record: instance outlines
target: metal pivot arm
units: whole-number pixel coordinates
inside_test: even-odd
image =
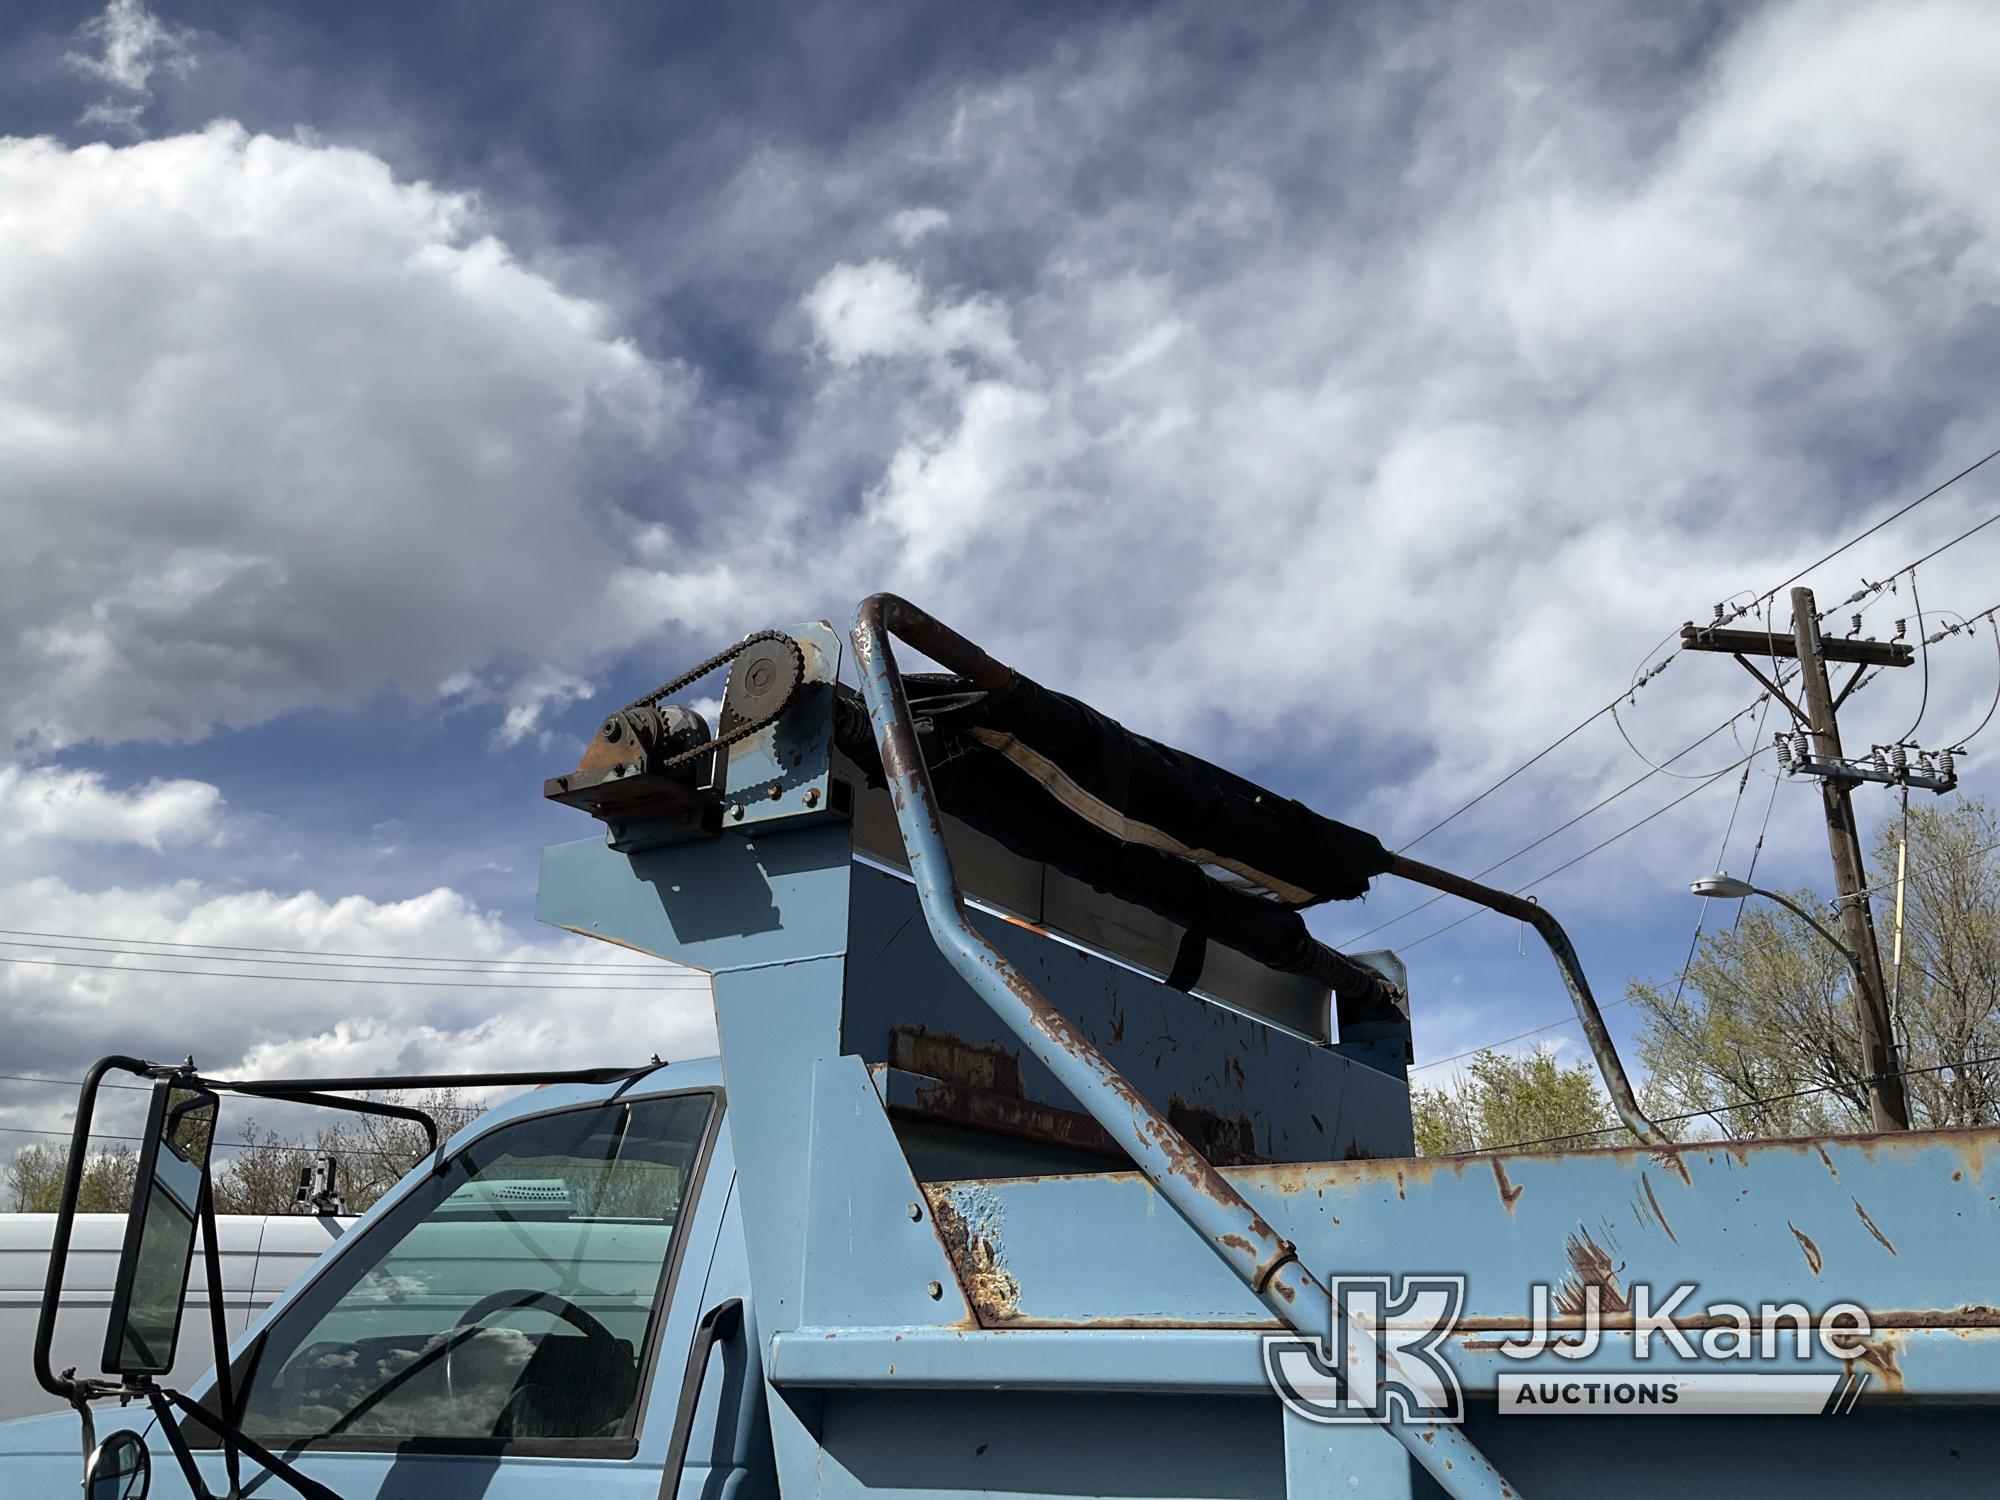
[[[1458,897],[1532,925],[1555,959],[1608,1092],[1623,1122],[1644,1144],[1656,1146],[1671,1144],[1640,1108],[1571,942],[1555,917],[1540,904],[1396,854],[1387,872]]]
[[[889,639],[892,634],[990,692],[1005,692],[1015,675],[929,615],[893,595],[876,595],[862,603],[851,632],[862,686],[922,910],[943,956],[1025,1047],[1126,1151],[1155,1188],[1283,1323],[1309,1339],[1325,1339],[1340,1321],[1348,1323],[1350,1357],[1377,1358],[1372,1332],[1354,1322],[1298,1259],[1295,1248],[1148,1102],[1102,1053],[1029,979],[979,933],[968,920],[943,834],[941,816]],[[1406,1412],[1389,1430],[1446,1492],[1458,1498],[1516,1494],[1458,1427],[1409,1420]],[[1392,1373],[1399,1365],[1391,1352],[1386,1361]]]

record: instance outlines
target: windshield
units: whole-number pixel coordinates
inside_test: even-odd
[[[322,1441],[349,1447],[391,1445],[410,1440],[561,1440],[628,1436],[635,1429],[643,1363],[685,1193],[692,1183],[712,1107],[712,1095],[701,1093],[553,1113],[503,1127],[475,1142],[397,1205],[280,1314],[252,1357],[242,1407],[242,1429],[274,1447]]]

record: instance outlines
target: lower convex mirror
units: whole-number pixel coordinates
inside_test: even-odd
[[[84,1488],[86,1500],[144,1500],[148,1490],[150,1475],[150,1456],[142,1439],[129,1429],[111,1434],[92,1451],[86,1463]]]

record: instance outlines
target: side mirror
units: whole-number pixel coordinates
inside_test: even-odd
[[[93,1449],[86,1462],[84,1488],[86,1500],[145,1500],[150,1483],[150,1455],[140,1435],[128,1429],[113,1433]]]
[[[155,1084],[145,1133],[141,1140],[133,1197],[110,1310],[102,1367],[106,1374],[158,1376],[173,1368],[196,1230],[208,1185],[209,1161],[218,1105],[217,1097],[205,1088],[162,1080]]]

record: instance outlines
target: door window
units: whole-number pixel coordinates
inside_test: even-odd
[[[383,1447],[428,1440],[441,1443],[554,1442],[630,1437],[636,1427],[645,1358],[672,1259],[677,1229],[701,1159],[714,1097],[702,1092],[525,1118],[480,1138],[409,1194],[333,1263],[273,1323],[246,1372],[242,1427],[269,1446]]]

